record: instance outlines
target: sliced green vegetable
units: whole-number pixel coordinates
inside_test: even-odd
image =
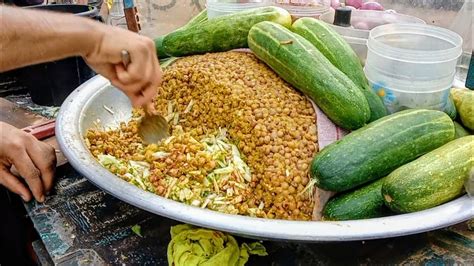
[[[109,155],[102,154],[98,156],[98,160],[101,165],[110,171],[123,179],[128,182],[146,191],[155,192],[155,188],[149,179],[150,173],[150,165],[145,162],[130,161],[126,162],[118,159],[113,156]],[[121,172],[125,172],[124,174]]]

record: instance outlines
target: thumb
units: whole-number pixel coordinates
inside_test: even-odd
[[[121,63],[115,65],[115,70],[117,78],[119,82],[125,85],[129,85],[129,84],[133,83],[133,79],[130,74]]]

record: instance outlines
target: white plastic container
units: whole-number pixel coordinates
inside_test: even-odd
[[[364,69],[372,89],[382,98],[389,111],[393,113],[407,108],[424,108],[444,111],[447,107],[449,94],[454,80],[457,62],[462,53],[462,39],[458,34],[443,28],[420,24],[387,24],[375,28],[369,33],[367,59]]]
[[[294,22],[297,18],[308,17],[319,18],[323,14],[330,10],[330,0],[275,0],[275,5],[282,8],[286,9],[291,15]]]
[[[235,13],[241,11],[254,8],[261,7],[269,6],[273,4],[273,0],[207,0],[206,3],[208,19],[210,19],[221,16]]]
[[[374,28],[381,25],[397,23],[412,23],[427,24],[423,20],[416,17],[398,13],[392,10],[381,11],[367,10],[352,10],[351,15],[351,27],[342,27],[333,25],[335,14],[335,10],[331,8],[331,9],[319,17],[320,19],[331,25],[337,32],[344,36],[350,36],[368,39],[369,31]]]
[[[320,16],[320,20],[326,22],[333,29],[341,35],[351,46],[359,57],[364,65],[367,57],[367,42],[370,30],[357,28],[361,21],[366,22],[366,25],[373,27],[393,23],[412,23],[427,24],[422,20],[415,17],[389,11],[357,10],[352,10],[351,19],[352,27],[342,27],[333,24],[335,14],[335,10],[331,8],[329,11]]]

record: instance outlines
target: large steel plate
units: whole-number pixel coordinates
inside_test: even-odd
[[[102,76],[96,76],[75,90],[67,99],[61,108],[57,122],[56,132],[59,145],[73,167],[86,177],[89,181],[117,198],[144,210],[179,221],[200,226],[219,230],[250,238],[313,242],[362,240],[385,238],[419,233],[449,226],[470,219],[474,217],[473,199],[465,196],[440,206],[425,211],[382,218],[339,222],[299,221],[274,220],[226,214],[191,206],[161,197],[152,193],[140,189],[115,176],[100,165],[89,152],[84,141],[84,134],[88,128],[95,126],[97,122],[105,126],[115,126],[121,121],[127,121],[131,115],[131,107],[128,99],[122,92],[115,88]]]

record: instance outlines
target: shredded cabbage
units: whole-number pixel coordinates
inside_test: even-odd
[[[239,213],[234,205],[243,201],[243,198],[250,190],[248,183],[251,181],[251,172],[249,166],[242,160],[241,155],[237,147],[229,142],[227,138],[227,133],[225,129],[221,129],[214,135],[210,135],[197,142],[191,135],[186,136],[190,142],[199,145],[203,148],[197,153],[203,153],[209,158],[215,162],[216,167],[209,172],[206,170],[192,170],[184,173],[179,177],[174,177],[166,175],[157,177],[165,181],[165,190],[159,195],[178,201],[202,208],[208,208],[219,211],[229,213]],[[150,181],[151,169],[151,165],[144,161],[122,160],[110,155],[103,154],[98,156],[99,162],[106,168],[128,182],[145,190],[155,193],[156,189]],[[159,149],[151,154],[154,160],[162,160],[170,156],[172,152]],[[158,147],[167,147],[171,142],[178,141],[181,137],[181,131],[162,142]],[[169,104],[169,111],[173,111],[174,105]],[[191,159],[189,152],[186,156],[187,160]],[[205,176],[201,181],[198,177],[204,174]]]
[[[149,180],[150,174],[150,166],[147,162],[135,161],[123,161],[111,155],[106,154],[98,155],[99,163],[104,167],[118,176],[130,183],[143,189],[154,193],[155,189],[153,185]],[[125,169],[125,173],[121,174],[121,169]]]

